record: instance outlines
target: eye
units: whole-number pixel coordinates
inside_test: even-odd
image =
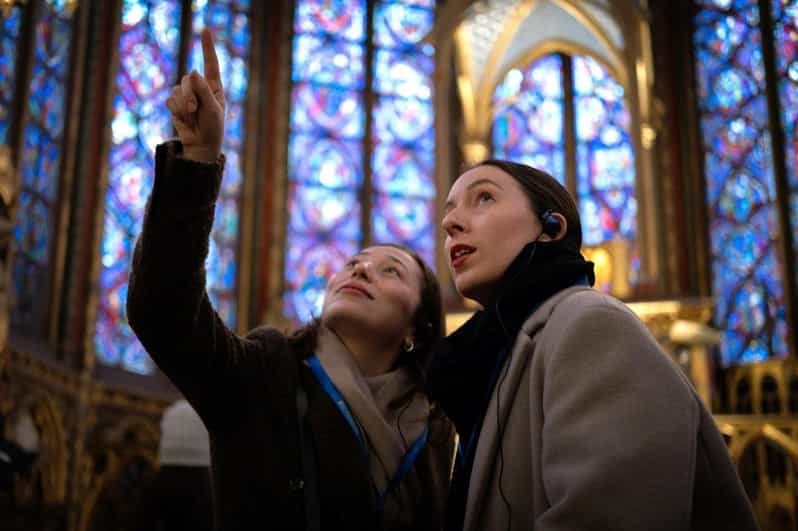
[[[483,191],[478,193],[477,198],[478,203],[482,203],[490,201],[493,201],[494,199],[493,195],[489,192],[485,191]]]
[[[352,269],[358,262],[358,260],[353,258],[346,262],[344,266],[346,270],[347,269]]]
[[[398,268],[394,266],[387,266],[384,268],[384,272],[401,278],[401,274]]]

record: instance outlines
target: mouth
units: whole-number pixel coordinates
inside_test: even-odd
[[[468,257],[476,251],[476,248],[465,244],[456,244],[450,250],[450,262],[453,268],[456,269],[460,268],[464,264]]]
[[[374,299],[374,297],[363,287],[353,283],[347,283],[338,288],[337,293],[345,293],[368,298],[369,299]]]

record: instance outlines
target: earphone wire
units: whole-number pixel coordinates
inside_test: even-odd
[[[497,428],[499,440],[499,474],[498,481],[499,493],[507,510],[508,516],[507,530],[511,531],[512,527],[512,507],[510,502],[503,489],[503,471],[504,465],[503,442],[505,426],[503,428],[500,414],[501,388],[506,377],[511,363],[514,344],[513,340],[504,322],[499,309],[499,303],[502,297],[498,297],[494,306],[498,321],[507,340],[507,357],[497,383],[496,388],[496,414]],[[541,232],[534,241],[535,245],[532,251],[526,261],[526,266],[517,273],[508,284],[511,284],[521,272],[527,268],[536,254],[538,241],[543,232]]]

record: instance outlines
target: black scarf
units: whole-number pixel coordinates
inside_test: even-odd
[[[466,498],[476,444],[498,374],[522,325],[539,305],[556,293],[583,281],[593,285],[595,281],[592,262],[586,261],[580,253],[562,246],[559,242],[533,242],[526,245],[510,265],[500,281],[494,302],[483,310],[477,312],[461,327],[447,338],[442,349],[434,356],[428,375],[429,394],[444,410],[454,423],[460,436],[462,452],[459,458],[450,494],[447,529],[462,529]]]

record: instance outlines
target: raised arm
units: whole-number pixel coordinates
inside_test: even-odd
[[[132,328],[155,362],[183,393],[209,426],[231,414],[236,408],[225,410],[223,405],[242,393],[239,376],[245,363],[257,357],[248,355],[264,345],[259,339],[240,339],[227,328],[211,306],[205,287],[205,261],[207,257],[215,204],[222,177],[224,158],[220,154],[223,126],[224,98],[211,36],[206,31],[202,37],[207,79],[195,72],[184,78],[167,102],[180,140],[158,146],[155,159],[155,177],[142,228],[134,253],[127,300],[127,317]]]

